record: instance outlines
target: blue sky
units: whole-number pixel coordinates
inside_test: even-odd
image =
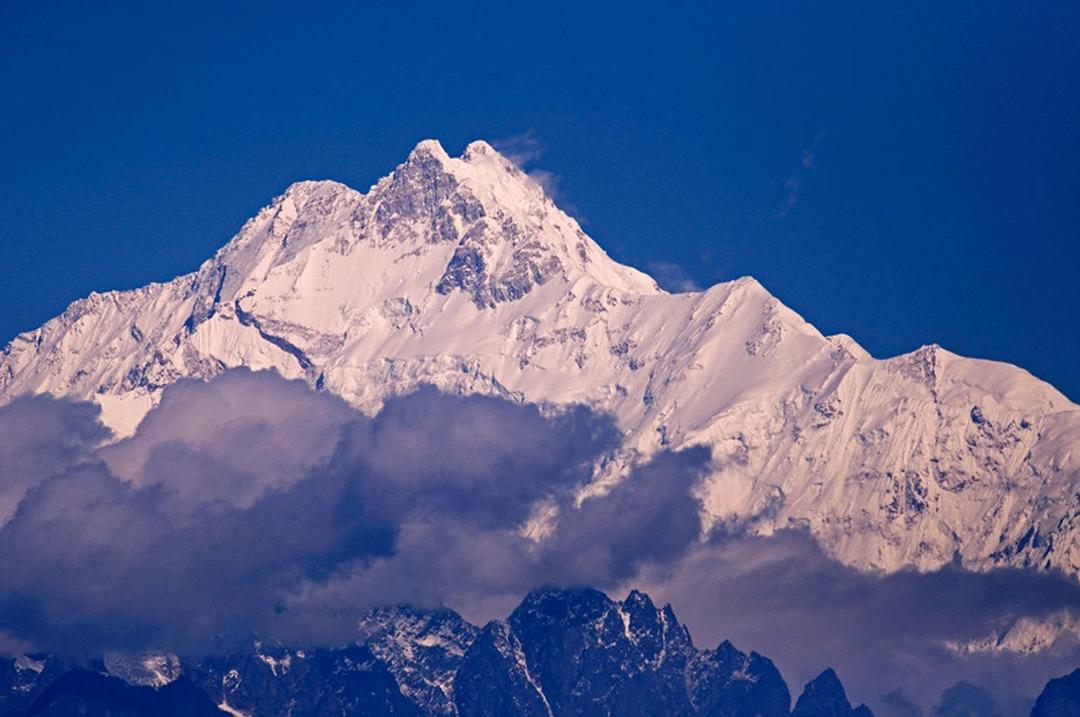
[[[755,2],[742,4],[475,3],[466,7],[298,3],[164,8],[163,4],[5,3],[0,7],[0,76],[5,95],[0,120],[0,342],[39,324],[91,290],[133,287],[194,269],[273,196],[297,178],[334,178],[363,189],[394,167],[420,138],[437,137],[454,154],[471,140],[528,137],[543,150],[532,165],[556,178],[558,199],[615,258],[657,273],[672,286],[704,285],[749,273],[825,332],[848,332],[879,357],[937,342],[959,353],[1016,362],[1080,400],[1080,326],[1077,281],[1080,253],[1080,6],[1075,3],[791,3]]]

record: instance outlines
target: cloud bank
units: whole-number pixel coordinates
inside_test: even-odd
[[[0,536],[0,631],[43,649],[162,649],[198,651],[245,643],[253,637],[339,644],[353,636],[356,616],[375,605],[393,603],[474,605],[495,601],[508,606],[530,588],[546,583],[609,583],[628,577],[644,561],[676,559],[699,536],[698,505],[690,490],[709,460],[704,450],[661,455],[608,494],[574,508],[575,491],[589,481],[595,461],[618,445],[619,434],[610,418],[576,407],[545,417],[538,408],[482,397],[450,397],[429,389],[389,401],[377,418],[367,418],[333,397],[270,374],[236,370],[209,383],[182,382],[170,388],[133,437],[100,449],[94,447],[105,435],[91,407],[47,398],[24,399],[0,410],[1,452],[21,458],[4,466]],[[553,537],[537,544],[520,531],[538,504],[555,510]],[[647,523],[663,528],[663,535],[647,539],[638,528]]]
[[[108,445],[94,406],[43,397],[21,399],[0,409],[0,646],[68,652],[167,650],[194,655],[247,645],[254,636],[300,645],[341,644],[354,638],[357,616],[377,605],[449,606],[476,622],[504,616],[528,590],[545,585],[590,585],[617,594],[633,585],[672,605],[701,647],[727,639],[775,658],[794,689],[828,665],[837,667],[853,699],[870,703],[878,715],[953,714],[965,703],[1011,715],[1012,707],[1033,698],[1048,677],[1068,672],[1080,659],[1075,652],[1034,657],[957,655],[944,642],[974,638],[1017,618],[1080,609],[1080,585],[1055,575],[1005,570],[976,575],[951,567],[931,573],[863,574],[834,562],[804,533],[704,536],[695,488],[710,466],[706,449],[660,453],[603,495],[576,502],[579,488],[591,480],[593,465],[618,448],[622,436],[610,417],[579,407],[554,412],[490,398],[448,396],[429,389],[388,401],[380,415],[368,418],[334,397],[270,373],[227,371],[209,383],[185,381],[168,388],[133,437]],[[522,531],[545,515],[542,531]]]
[[[835,667],[854,700],[867,702],[878,717],[934,714],[943,691],[961,681],[978,685],[1008,715],[1025,715],[1048,678],[1069,672],[1080,662],[1077,650],[1026,656],[1005,654],[959,655],[947,648],[946,641],[979,638],[996,626],[1010,623],[1018,615],[1047,616],[1059,609],[1080,609],[1080,584],[1057,574],[1010,570],[975,573],[951,566],[929,573],[906,571],[885,575],[861,573],[832,560],[807,533],[784,531],[768,537],[720,536],[693,546],[674,565],[649,565],[634,581],[659,601],[671,601],[699,643],[709,645],[726,638],[745,649],[752,648],[774,659],[791,684],[800,686],[827,665]],[[954,690],[948,707],[974,694],[969,683]]]

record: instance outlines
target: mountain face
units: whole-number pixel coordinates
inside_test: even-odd
[[[224,717],[228,714],[218,709],[207,696],[183,676],[158,689],[131,685],[118,678],[84,670],[77,669],[66,673],[46,688],[25,713],[27,717],[148,717]]]
[[[269,649],[259,646],[250,654],[215,657],[191,662],[185,674],[223,710],[234,715],[312,715],[388,715],[413,717],[424,713],[419,706],[404,695],[388,666],[365,645],[351,645],[340,649]]]
[[[505,622],[488,623],[468,651],[460,667],[454,689],[456,707],[461,715],[535,714],[614,715],[626,714],[713,715],[731,717],[782,717],[787,715],[791,700],[786,686],[772,662],[754,653],[746,656],[725,642],[715,650],[699,651],[693,647],[688,631],[680,625],[670,607],[656,608],[646,594],[634,591],[620,604],[593,590],[532,592]]]
[[[972,570],[1005,565],[1080,571],[1080,409],[1044,382],[1011,365],[964,358],[932,345],[895,358],[877,361],[847,336],[824,336],[748,277],[697,292],[668,294],[646,275],[612,260],[522,172],[482,141],[451,159],[436,141],[424,141],[403,163],[364,194],[332,181],[296,183],[244,225],[238,234],[193,274],[134,290],[90,295],[38,329],[16,337],[0,356],[0,402],[24,393],[47,393],[97,402],[105,422],[120,435],[131,433],[167,385],[183,377],[207,378],[235,365],[276,370],[374,413],[384,399],[427,383],[453,393],[482,393],[547,404],[583,403],[613,414],[626,437],[623,452],[597,473],[598,484],[617,480],[627,467],[661,449],[703,444],[711,448],[715,468],[701,487],[706,521],[764,533],[792,526],[808,528],[830,553],[848,564],[868,569],[931,568],[959,559]]]
[[[1021,617],[1002,627],[975,639],[947,642],[946,646],[954,652],[962,655],[987,654],[1002,654],[1031,655],[1047,652],[1066,653],[1080,643],[1080,622],[1067,608],[1041,617]]]
[[[78,714],[107,715],[229,714],[250,716],[383,715],[673,715],[723,717],[854,716],[835,673],[830,670],[806,687],[793,714],[788,687],[772,662],[756,653],[745,654],[726,641],[714,650],[698,650],[670,607],[657,608],[646,594],[634,591],[620,603],[592,589],[545,590],[530,593],[508,619],[477,628],[450,611],[423,611],[405,607],[376,610],[360,622],[357,643],[334,649],[304,649],[256,644],[249,653],[189,659],[164,656],[113,657],[88,665],[45,656],[0,662],[0,717],[34,713],[59,717]],[[177,666],[159,681],[161,663]],[[842,704],[848,711],[825,711]],[[862,707],[856,717],[872,717]],[[150,665],[143,672],[131,666]]]
[[[44,688],[74,667],[66,661],[43,655],[30,656],[24,655],[15,658],[0,658],[0,716],[11,717],[23,715]]]
[[[792,717],[872,717],[870,710],[864,704],[852,709],[841,683],[835,672],[828,669],[806,685],[792,712]]]
[[[1067,675],[1050,680],[1038,698],[1031,713],[1031,717],[1072,717],[1080,714],[1080,668]]]
[[[388,666],[404,694],[431,714],[451,715],[456,712],[453,697],[453,686],[458,668],[480,631],[452,610],[417,610],[407,607],[375,609],[359,625],[359,640],[365,644]]]

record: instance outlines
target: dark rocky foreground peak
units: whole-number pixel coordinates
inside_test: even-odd
[[[180,661],[180,677],[153,669],[164,662],[149,655],[125,660],[124,679],[108,674],[120,661],[114,658],[87,667],[49,656],[0,661],[0,717],[28,714],[110,716],[243,714],[248,716],[307,715],[527,715],[655,715],[737,717],[871,717],[867,707],[852,708],[834,671],[828,670],[806,686],[792,713],[789,689],[772,661],[756,653],[744,653],[725,641],[714,649],[697,649],[669,606],[657,607],[647,595],[634,590],[620,603],[592,589],[548,589],[531,592],[508,618],[477,628],[449,610],[425,611],[406,607],[375,610],[361,623],[358,642],[341,648],[302,649],[257,643],[246,653]],[[138,665],[149,666],[141,678]]]
[[[1080,715],[1080,668],[1065,676],[1050,680],[1038,698],[1031,713],[1031,717],[1075,717]]]
[[[69,715],[84,717],[141,717],[146,714],[160,717],[213,717],[223,714],[206,694],[185,677],[181,677],[158,689],[144,686],[131,685],[118,678],[82,669],[74,669],[64,674],[45,688],[26,712],[27,717],[65,717]]]
[[[864,705],[853,708],[837,675],[832,669],[827,669],[806,685],[793,710],[792,717],[872,717],[871,711]]]

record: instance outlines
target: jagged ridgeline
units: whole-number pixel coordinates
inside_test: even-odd
[[[625,436],[623,451],[597,479],[618,478],[622,469],[659,451],[703,444],[711,449],[715,466],[701,487],[705,524],[732,524],[765,533],[788,526],[808,527],[830,554],[853,566],[891,571],[907,566],[930,570],[958,559],[972,570],[1001,566],[1056,568],[1075,576],[1080,567],[1080,410],[1052,387],[1011,365],[964,358],[933,345],[887,360],[875,360],[847,335],[824,336],[748,277],[689,293],[667,294],[649,276],[614,261],[524,173],[481,141],[454,159],[435,141],[424,141],[394,171],[364,194],[331,181],[296,183],[249,221],[232,240],[193,273],[139,289],[90,295],[38,329],[16,337],[0,356],[0,403],[23,393],[47,393],[95,402],[118,435],[130,434],[167,385],[184,377],[208,378],[232,366],[269,369],[338,395],[370,414],[387,398],[428,383],[452,393],[480,393],[538,403],[583,403],[613,414]]]
[[[106,656],[99,661],[77,664],[60,657],[38,656],[0,662],[0,717],[23,715],[149,715],[170,716],[225,714],[267,717],[282,715],[669,715],[739,717],[871,717],[866,706],[852,707],[836,674],[828,669],[807,685],[793,707],[788,686],[771,660],[753,652],[745,654],[726,641],[710,651],[697,649],[669,606],[657,608],[646,594],[635,591],[618,603],[597,590],[549,590],[532,592],[506,620],[475,627],[450,610],[424,611],[408,608],[380,609],[360,622],[357,642],[337,649],[303,649],[257,643],[246,653],[193,660],[166,655]]]

